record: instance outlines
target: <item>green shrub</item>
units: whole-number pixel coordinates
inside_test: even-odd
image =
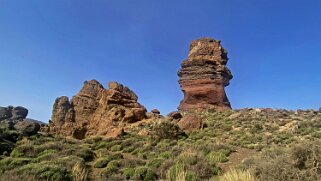
[[[122,169],[122,172],[125,177],[125,178],[129,180],[129,179],[133,178],[133,177],[135,173],[135,169],[133,168],[126,168]]]
[[[115,145],[111,147],[110,150],[114,152],[119,151],[123,150],[122,149],[122,146],[120,145]]]
[[[161,153],[160,152],[159,157],[167,159],[171,157],[172,156],[172,152],[170,151],[165,151]]]
[[[67,155],[75,155],[75,156],[83,158],[86,161],[90,161],[94,159],[95,155],[95,154],[91,149],[84,147],[78,147],[76,148],[71,148],[63,151],[62,154]]]
[[[215,164],[216,163],[220,163],[227,162],[228,160],[228,159],[225,154],[219,151],[213,151],[211,152],[206,156],[208,160]]]
[[[109,157],[102,157],[104,158],[99,158],[94,164],[93,166],[96,168],[103,168],[107,166],[107,165],[111,160],[111,158]]]
[[[71,181],[72,179],[71,173],[64,168],[60,166],[56,165],[46,164],[41,164],[37,163],[37,164],[32,163],[19,168],[18,173],[21,174],[34,175],[36,178],[50,181],[63,180],[69,180]]]
[[[304,181],[319,180],[321,177],[321,144],[320,140],[316,141],[310,141],[290,146],[292,148],[278,148],[268,149],[264,151],[259,155],[248,159],[243,162],[242,167],[248,170],[260,180],[279,181],[279,180],[286,181],[291,181],[295,180],[300,181]]]
[[[175,124],[167,120],[163,121],[159,121],[155,123],[152,127],[152,133],[151,135],[156,137],[158,139],[169,139],[178,138],[178,136],[183,134],[183,133],[179,127]]]
[[[38,154],[35,150],[33,145],[25,144],[27,145],[22,145],[18,146],[11,152],[10,156],[13,157],[23,157],[21,156],[28,157],[33,157],[37,155]]]
[[[150,159],[147,163],[147,166],[151,168],[157,168],[163,163],[165,159],[163,158],[155,158],[151,160]]]
[[[198,161],[198,154],[195,152],[190,150],[186,150],[184,151],[180,154],[178,158],[179,162],[181,162],[188,165],[195,165]]]
[[[2,173],[6,171],[11,170],[18,167],[28,164],[30,161],[30,159],[28,158],[14,158],[9,157],[5,158],[1,160],[0,161],[0,173]]]
[[[80,162],[84,162],[84,159],[83,158],[72,155],[68,156],[60,157],[58,157],[51,161],[52,164],[63,166],[65,168],[69,170],[71,170],[76,163]]]
[[[118,171],[118,170],[120,166],[120,161],[118,160],[114,160],[110,161],[107,165],[107,167],[106,167],[101,171],[101,175],[107,177],[108,177],[112,174]]]
[[[196,181],[196,174],[191,171],[187,171],[183,164],[178,163],[169,168],[166,175],[167,180],[172,181],[184,180],[185,181]]]
[[[137,167],[139,168],[135,168],[135,172],[133,176],[134,180],[135,179],[146,181],[156,180],[154,179],[156,179],[156,175],[150,168],[146,167]]]
[[[48,160],[54,156],[56,152],[57,151],[53,150],[49,149],[51,150],[46,150],[38,154],[36,158],[32,160],[34,161],[32,162],[39,162],[44,160]]]

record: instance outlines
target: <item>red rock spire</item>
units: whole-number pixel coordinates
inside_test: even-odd
[[[178,73],[179,78],[179,83],[184,94],[184,98],[181,102],[178,108],[180,110],[186,110],[184,111],[199,109],[216,109],[220,110],[225,109],[231,109],[231,107],[225,92],[225,86],[228,86],[230,81],[233,77],[230,71],[226,66],[228,59],[226,50],[221,46],[220,41],[209,38],[202,38],[191,42],[188,59],[182,62],[180,71]]]

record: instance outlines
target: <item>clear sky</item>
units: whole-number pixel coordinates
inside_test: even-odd
[[[46,122],[50,119],[53,103],[56,97],[66,95],[70,97],[79,91],[85,80],[96,79],[105,86],[110,81],[118,81],[135,91],[140,101],[149,110],[156,108],[165,114],[176,109],[183,95],[177,82],[177,74],[182,60],[186,59],[190,41],[202,37],[210,37],[221,40],[224,47],[228,50],[230,59],[228,65],[234,76],[229,87],[227,87],[227,93],[233,108],[256,107],[265,107],[295,109],[301,108],[305,109],[310,108],[318,109],[321,105],[321,1],[313,0],[117,0],[0,0],[0,106],[21,105],[29,108],[29,117]]]

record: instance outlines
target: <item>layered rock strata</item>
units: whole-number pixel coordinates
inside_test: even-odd
[[[145,107],[138,103],[138,98],[136,94],[128,88],[116,82],[110,82],[108,85],[109,89],[105,89],[97,80],[85,81],[83,87],[78,94],[69,101],[68,97],[64,96],[57,98],[53,106],[52,118],[49,124],[49,131],[55,133],[66,136],[72,136],[76,138],[81,139],[91,135],[117,136],[115,132],[123,133],[123,128],[128,124],[142,120],[146,117],[146,111]]]
[[[231,109],[231,106],[225,92],[225,87],[229,85],[229,82],[233,77],[226,65],[228,61],[227,52],[221,45],[220,41],[209,38],[202,38],[192,42],[189,51],[188,59],[181,63],[181,68],[178,73],[180,86],[184,94],[184,98],[181,102],[178,108],[180,110],[186,111],[198,109],[216,109],[220,110]]]

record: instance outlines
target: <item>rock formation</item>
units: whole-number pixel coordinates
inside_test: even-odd
[[[191,132],[196,131],[203,128],[203,122],[201,117],[197,115],[189,114],[190,115],[186,115],[177,123],[180,128],[186,132]]]
[[[14,130],[18,132],[22,135],[25,136],[30,136],[36,134],[39,130],[41,125],[40,123],[42,122],[35,120],[26,118],[28,114],[28,109],[25,108],[21,106],[13,107],[14,106],[10,106],[6,107],[0,107],[0,129],[10,130]]]
[[[69,101],[68,97],[65,96],[57,98],[53,106],[52,118],[49,124],[49,131],[55,133],[66,136],[72,136],[79,139],[83,139],[87,136],[93,135],[118,136],[116,133],[123,134],[123,128],[128,124],[142,120],[146,117],[146,108],[137,102],[138,98],[135,93],[128,88],[116,82],[111,82],[108,84],[109,88],[105,89],[100,83],[95,80],[85,82],[83,87],[78,94]]]
[[[181,69],[178,73],[179,78],[179,83],[184,94],[184,98],[179,105],[178,109],[183,111],[199,109],[219,109],[217,110],[231,109],[230,104],[225,92],[225,86],[229,86],[229,82],[232,78],[232,74],[226,65],[228,60],[227,51],[221,46],[220,41],[209,38],[203,38],[196,40],[191,43],[189,52],[188,59],[182,62]]]

